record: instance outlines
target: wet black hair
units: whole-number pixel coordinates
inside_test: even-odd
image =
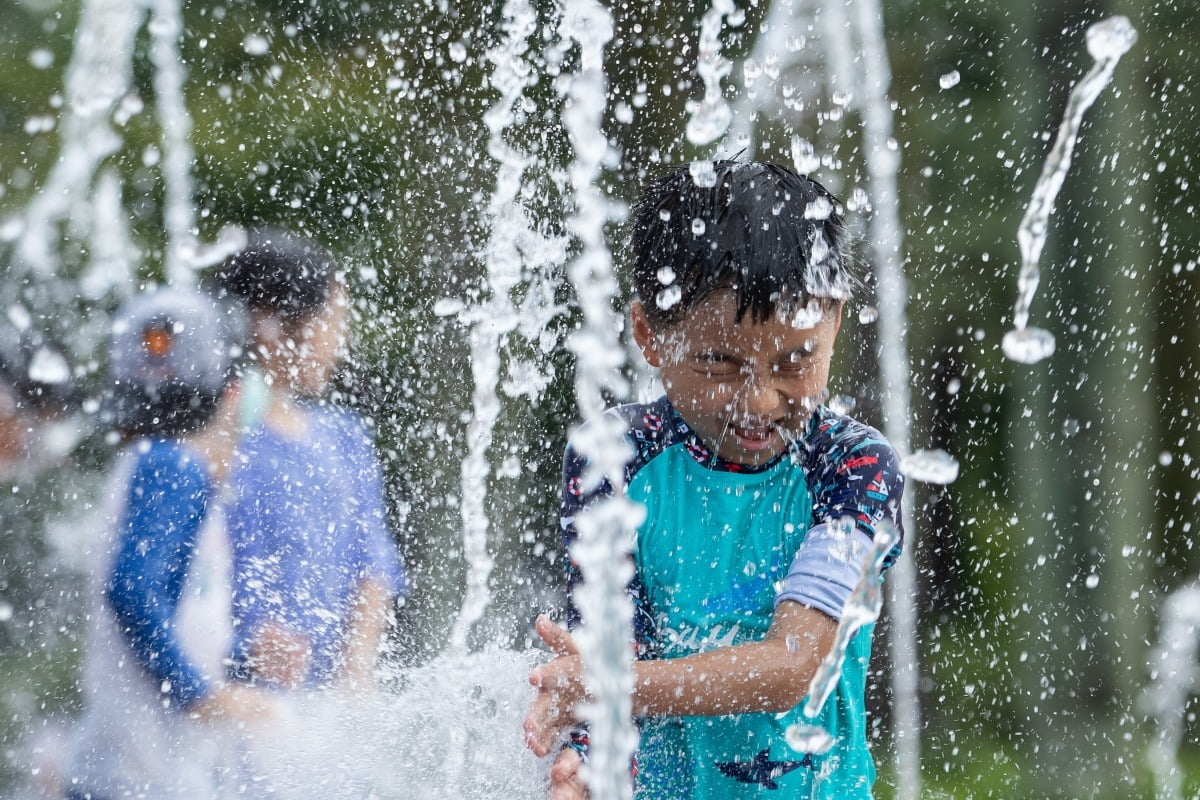
[[[818,182],[787,167],[769,163],[723,160],[679,167],[646,187],[633,207],[629,225],[633,286],[653,326],[673,325],[715,292],[728,288],[736,294],[738,323],[748,314],[753,322],[763,323],[779,310],[792,311],[815,299],[823,306],[847,298],[851,282],[842,204]]]
[[[101,411],[101,422],[127,437],[150,436],[177,437],[199,430],[211,420],[217,410],[223,390],[214,391],[193,386],[174,380],[168,380],[150,388],[135,381],[122,382],[111,388]]]
[[[335,262],[330,252],[309,238],[276,229],[266,228],[250,232],[246,245],[215,268],[213,275],[219,297],[233,297],[242,299],[252,311],[267,313],[293,323],[303,320],[320,310],[328,301],[335,272]]]

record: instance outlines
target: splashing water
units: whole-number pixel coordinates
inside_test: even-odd
[[[958,461],[946,451],[939,449],[930,449],[917,451],[902,458],[900,464],[900,471],[907,477],[920,482],[939,485],[948,485],[957,479],[960,467]]]
[[[490,468],[486,457],[502,406],[497,392],[502,348],[509,332],[518,325],[518,315],[511,301],[511,291],[521,279],[522,261],[517,236],[530,227],[517,201],[523,174],[531,159],[506,143],[504,133],[513,122],[515,109],[534,74],[524,56],[528,48],[528,37],[536,30],[536,14],[525,0],[510,0],[504,4],[504,40],[487,55],[495,66],[489,81],[500,93],[499,101],[484,115],[490,134],[487,152],[499,165],[497,180],[488,208],[490,237],[485,254],[490,298],[482,306],[459,315],[471,322],[470,347],[474,389],[472,399],[474,412],[467,430],[467,452],[461,468],[463,540],[464,553],[468,566],[467,585],[461,609],[450,634],[450,647],[459,653],[466,650],[471,629],[482,616],[489,602],[488,580],[494,563],[488,549],[489,522],[486,505]]]
[[[688,101],[687,109],[691,116],[686,127],[686,136],[691,143],[700,146],[709,144],[720,138],[728,128],[732,117],[732,112],[722,93],[721,81],[729,74],[732,64],[721,55],[720,32],[724,21],[728,19],[730,25],[736,26],[741,24],[744,14],[737,9],[732,0],[714,0],[712,7],[704,15],[700,24],[698,72],[705,89],[703,98],[700,102]]]
[[[1155,724],[1155,737],[1148,754],[1148,761],[1154,777],[1157,800],[1182,800],[1184,768],[1179,764],[1178,753],[1184,737],[1185,718],[1189,695],[1196,690],[1197,676],[1198,634],[1200,630],[1200,586],[1192,585],[1175,590],[1167,597],[1161,615],[1161,626],[1158,645],[1150,660],[1151,682],[1141,699],[1141,706]]]
[[[526,677],[542,656],[536,653],[490,649],[467,655],[449,654],[419,668],[399,670],[388,677],[395,688],[352,695],[329,691],[281,698],[279,711],[261,731],[247,730],[238,743],[241,767],[235,781],[265,788],[278,800],[319,797],[325,800],[427,798],[431,800],[502,800],[545,796],[548,764],[528,753],[521,734],[521,719],[532,696]]]
[[[1014,329],[1005,335],[1001,345],[1006,356],[1021,363],[1035,363],[1054,353],[1054,336],[1047,331],[1027,327],[1030,307],[1040,279],[1039,259],[1046,240],[1050,215],[1071,163],[1073,152],[1084,114],[1110,80],[1119,58],[1133,46],[1137,36],[1136,31],[1125,16],[1115,16],[1091,25],[1086,34],[1088,51],[1095,60],[1093,67],[1071,91],[1063,119],[1018,231],[1021,266],[1018,278],[1018,296],[1013,311]]]
[[[582,479],[593,485],[606,478],[613,482],[612,496],[595,503],[575,520],[579,536],[571,552],[584,578],[576,597],[583,618],[574,636],[585,666],[584,678],[592,699],[581,712],[591,725],[591,747],[587,781],[593,797],[615,800],[631,796],[629,765],[638,738],[631,722],[633,677],[629,639],[634,607],[624,589],[632,577],[632,566],[627,557],[641,508],[626,497],[621,479],[630,452],[624,438],[624,426],[615,415],[605,414],[606,396],[625,397],[630,387],[619,371],[625,359],[619,333],[621,326],[611,306],[617,287],[603,227],[618,211],[596,186],[602,168],[612,149],[603,133],[602,120],[607,98],[602,52],[614,33],[611,13],[594,0],[570,0],[564,7],[559,36],[579,44],[579,70],[560,85],[568,100],[564,120],[575,154],[569,172],[578,206],[567,225],[581,246],[568,271],[582,311],[583,323],[569,341],[576,358],[575,398],[586,427],[575,435],[576,448],[590,463]]]
[[[904,240],[900,219],[898,186],[900,159],[895,139],[892,106],[889,96],[891,75],[883,29],[883,14],[879,0],[854,0],[850,15],[853,27],[862,42],[862,73],[856,78],[863,108],[863,132],[871,197],[875,210],[872,220],[871,245],[877,278],[878,342],[877,362],[881,373],[884,431],[893,446],[905,452],[910,438],[910,374],[905,303],[907,295],[902,260]],[[916,620],[917,575],[910,546],[891,569],[890,590],[893,631],[891,650],[893,706],[899,800],[915,800],[921,796],[919,686]],[[902,502],[902,529],[915,532],[910,489]]]
[[[897,540],[896,531],[884,521],[879,527],[862,561],[862,570],[855,588],[845,606],[836,631],[833,645],[813,676],[804,708],[804,715],[811,719],[816,718],[834,689],[841,674],[847,648],[854,635],[864,626],[878,619],[883,600],[881,574],[884,560]],[[815,747],[828,747],[815,726],[801,724],[787,731],[788,741]],[[848,541],[854,524],[852,520],[842,519],[837,524],[843,530]],[[804,752],[824,752],[820,750],[804,750]]]

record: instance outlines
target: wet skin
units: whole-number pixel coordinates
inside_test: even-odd
[[[829,307],[816,322],[805,311],[788,319],[780,313],[763,323],[754,323],[748,316],[736,322],[736,299],[732,291],[720,291],[703,300],[683,320],[667,326],[653,327],[640,302],[631,309],[632,333],[648,363],[658,369],[669,399],[687,423],[721,459],[742,465],[762,465],[781,455],[790,441],[802,436],[814,409],[826,393],[834,344],[841,320],[841,304]]]

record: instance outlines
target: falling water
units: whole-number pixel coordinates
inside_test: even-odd
[[[485,255],[490,298],[477,307],[460,315],[472,324],[470,338],[471,366],[474,383],[473,412],[467,433],[467,453],[461,469],[461,508],[464,554],[469,568],[464,601],[450,635],[450,647],[456,652],[466,652],[470,630],[482,616],[490,599],[487,583],[494,563],[488,549],[489,520],[486,509],[487,491],[491,470],[486,458],[501,405],[497,392],[502,348],[508,334],[517,326],[518,316],[511,299],[511,292],[521,279],[522,258],[518,243],[519,233],[529,228],[522,210],[516,201],[530,158],[507,143],[504,135],[514,120],[514,108],[521,102],[533,72],[524,57],[537,22],[536,13],[525,0],[509,0],[503,7],[503,41],[487,55],[494,67],[489,81],[501,96],[484,117],[489,131],[488,153],[500,167],[487,211],[490,235]]]
[[[162,130],[162,169],[165,190],[164,207],[164,226],[166,230],[166,253],[164,268],[168,284],[184,286],[193,283],[193,262],[196,257],[195,208],[192,174],[193,152],[190,140],[192,127],[183,92],[185,73],[179,51],[179,43],[183,30],[180,0],[151,0],[151,19],[148,27],[153,37],[152,53],[157,114]]]
[[[1183,771],[1178,758],[1179,749],[1183,741],[1186,709],[1189,695],[1196,689],[1200,675],[1197,662],[1200,627],[1200,586],[1191,585],[1178,589],[1168,596],[1163,608],[1158,646],[1151,658],[1151,683],[1143,698],[1143,708],[1155,725],[1155,737],[1148,754],[1148,762],[1154,777],[1157,800],[1181,800]]]
[[[58,226],[68,225],[73,236],[86,242],[95,230],[106,230],[109,225],[126,225],[124,215],[102,219],[92,200],[104,198],[92,189],[103,164],[120,148],[122,140],[110,120],[121,122],[128,119],[137,106],[129,95],[135,39],[145,10],[141,3],[124,0],[90,0],[84,3],[74,41],[73,54],[66,73],[63,110],[59,130],[59,149],[57,159],[39,192],[24,209],[22,230],[17,245],[17,255],[34,274],[44,278],[54,274],[59,260],[54,248],[62,238]]]
[[[593,700],[583,714],[592,725],[592,747],[587,779],[593,796],[602,800],[618,800],[630,795],[629,765],[637,739],[631,721],[632,663],[628,642],[633,610],[625,589],[633,574],[628,554],[641,508],[625,497],[622,477],[630,453],[624,438],[624,426],[615,415],[605,414],[605,393],[616,398],[627,396],[628,386],[620,371],[625,358],[619,335],[622,326],[612,307],[617,286],[604,236],[606,224],[618,211],[596,186],[602,167],[614,155],[601,127],[607,97],[602,54],[614,31],[610,12],[594,0],[571,0],[565,4],[560,29],[562,40],[579,43],[579,69],[563,86],[566,102],[564,121],[575,154],[569,172],[576,199],[576,210],[567,225],[581,246],[568,271],[582,311],[582,326],[569,340],[576,358],[575,397],[588,434],[576,433],[575,444],[588,463],[583,482],[594,486],[606,478],[613,484],[613,496],[592,506],[575,521],[580,535],[571,552],[584,578],[576,598],[583,619],[575,637],[585,665],[585,680]]]
[[[893,136],[892,110],[888,95],[891,78],[882,26],[883,13],[878,0],[854,0],[852,21],[861,39],[863,54],[861,96],[867,170],[876,213],[872,220],[871,245],[878,286],[878,361],[882,382],[884,433],[902,454],[909,446],[910,383],[905,305],[906,291],[902,267],[903,231],[899,219],[898,191],[899,147]],[[902,513],[902,527],[909,534],[908,547],[891,570],[892,666],[893,706],[899,798],[913,800],[921,795],[918,689],[919,667],[916,642],[916,611],[917,583],[913,557],[914,529],[911,490],[906,490]]]
[[[882,583],[883,563],[897,539],[896,533],[888,524],[882,523],[861,559],[861,570],[856,586],[846,604],[836,630],[833,644],[812,678],[803,711],[808,719],[816,719],[836,686],[841,675],[847,649],[853,636],[863,627],[877,620],[883,604]],[[825,753],[834,743],[833,737],[817,725],[799,723],[786,730],[788,744],[799,752]],[[845,518],[837,522],[840,533],[848,545],[856,540],[853,536],[854,524],[852,519]]]
[[[1018,295],[1014,308],[1014,329],[1006,334],[1001,344],[1007,358],[1023,363],[1035,363],[1051,355],[1055,348],[1055,337],[1046,330],[1027,326],[1030,308],[1040,278],[1039,259],[1046,239],[1050,214],[1068,171],[1084,114],[1108,83],[1118,60],[1136,41],[1136,31],[1125,16],[1114,16],[1090,26],[1086,32],[1087,48],[1096,63],[1070,93],[1063,119],[1018,231],[1021,264],[1018,280]]]
[[[691,143],[700,146],[709,144],[720,138],[728,128],[733,115],[723,93],[721,82],[729,74],[732,64],[722,55],[720,34],[724,21],[728,19],[730,25],[737,26],[742,23],[745,14],[736,8],[732,0],[714,0],[712,7],[703,15],[700,25],[697,72],[704,84],[704,95],[700,101],[688,101],[687,107],[690,117],[686,127],[686,136]]]

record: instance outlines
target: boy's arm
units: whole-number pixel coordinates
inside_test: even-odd
[[[762,640],[721,648],[680,658],[634,662],[633,713],[637,716],[693,715],[706,716],[759,712],[778,713],[794,708],[806,695],[813,675],[834,641],[837,622],[821,611],[787,600],[777,605],[768,633]],[[559,656],[531,673],[530,681],[538,691],[524,724],[528,744],[536,755],[547,755],[562,730],[576,721],[574,710],[586,697],[582,679],[582,666],[569,633],[543,617],[538,620],[538,633]]]
[[[372,684],[374,668],[380,645],[388,624],[388,614],[393,595],[391,588],[378,579],[366,578],[361,583],[356,594],[345,650],[343,674],[341,682],[351,688],[364,688]]]

